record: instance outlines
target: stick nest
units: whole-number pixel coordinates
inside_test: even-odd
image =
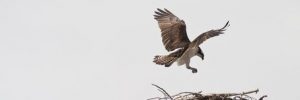
[[[244,92],[240,93],[228,93],[210,94],[202,94],[202,90],[201,92],[182,92],[174,95],[170,95],[162,88],[157,85],[153,84],[152,85],[156,87],[157,87],[160,92],[164,94],[164,97],[156,97],[148,99],[146,100],[263,100],[268,95],[265,95],[259,98],[259,99],[249,96],[249,94],[253,94],[253,93],[257,94],[259,91],[259,89],[258,89],[251,91]]]

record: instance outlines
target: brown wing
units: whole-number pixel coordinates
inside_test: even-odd
[[[192,45],[190,46],[198,46],[206,40],[212,37],[217,36],[220,34],[223,34],[223,31],[227,30],[225,28],[229,26],[229,20],[224,27],[220,29],[215,30],[211,30],[204,33],[200,35],[195,39],[192,41]]]
[[[159,10],[154,12],[156,13],[154,16],[155,18],[158,22],[159,26],[161,30],[161,34],[163,43],[167,51],[172,51],[177,48],[181,48],[184,47],[190,43],[190,41],[187,36],[186,31],[186,26],[183,20],[181,20],[169,11],[166,9],[162,10],[160,9],[156,9]]]

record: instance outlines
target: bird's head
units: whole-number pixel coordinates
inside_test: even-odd
[[[198,47],[198,51],[197,54],[203,61],[204,59],[204,54],[200,47]]]

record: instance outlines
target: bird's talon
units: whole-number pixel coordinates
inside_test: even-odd
[[[192,73],[197,73],[197,69],[192,69]]]

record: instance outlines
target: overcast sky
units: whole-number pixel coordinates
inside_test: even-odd
[[[151,97],[164,96],[150,84],[154,83],[167,90],[170,94],[174,94],[185,91],[210,93],[227,92],[241,92],[259,88],[260,92],[255,96],[269,95],[268,100],[292,100],[299,99],[300,81],[300,65],[299,61],[300,53],[300,9],[300,0],[250,0],[246,1],[236,0],[188,0],[71,0],[0,0],[0,100],[144,100]],[[191,61],[191,66],[198,68],[198,74],[193,74],[183,66],[172,65],[169,69],[152,63],[154,55],[163,54],[168,54],[161,41],[160,32],[157,22],[153,18],[155,8],[167,8],[186,22],[188,35],[191,40],[203,32],[222,27],[229,19],[231,25],[224,34],[207,40],[201,47],[205,55],[205,61],[195,56]]]

